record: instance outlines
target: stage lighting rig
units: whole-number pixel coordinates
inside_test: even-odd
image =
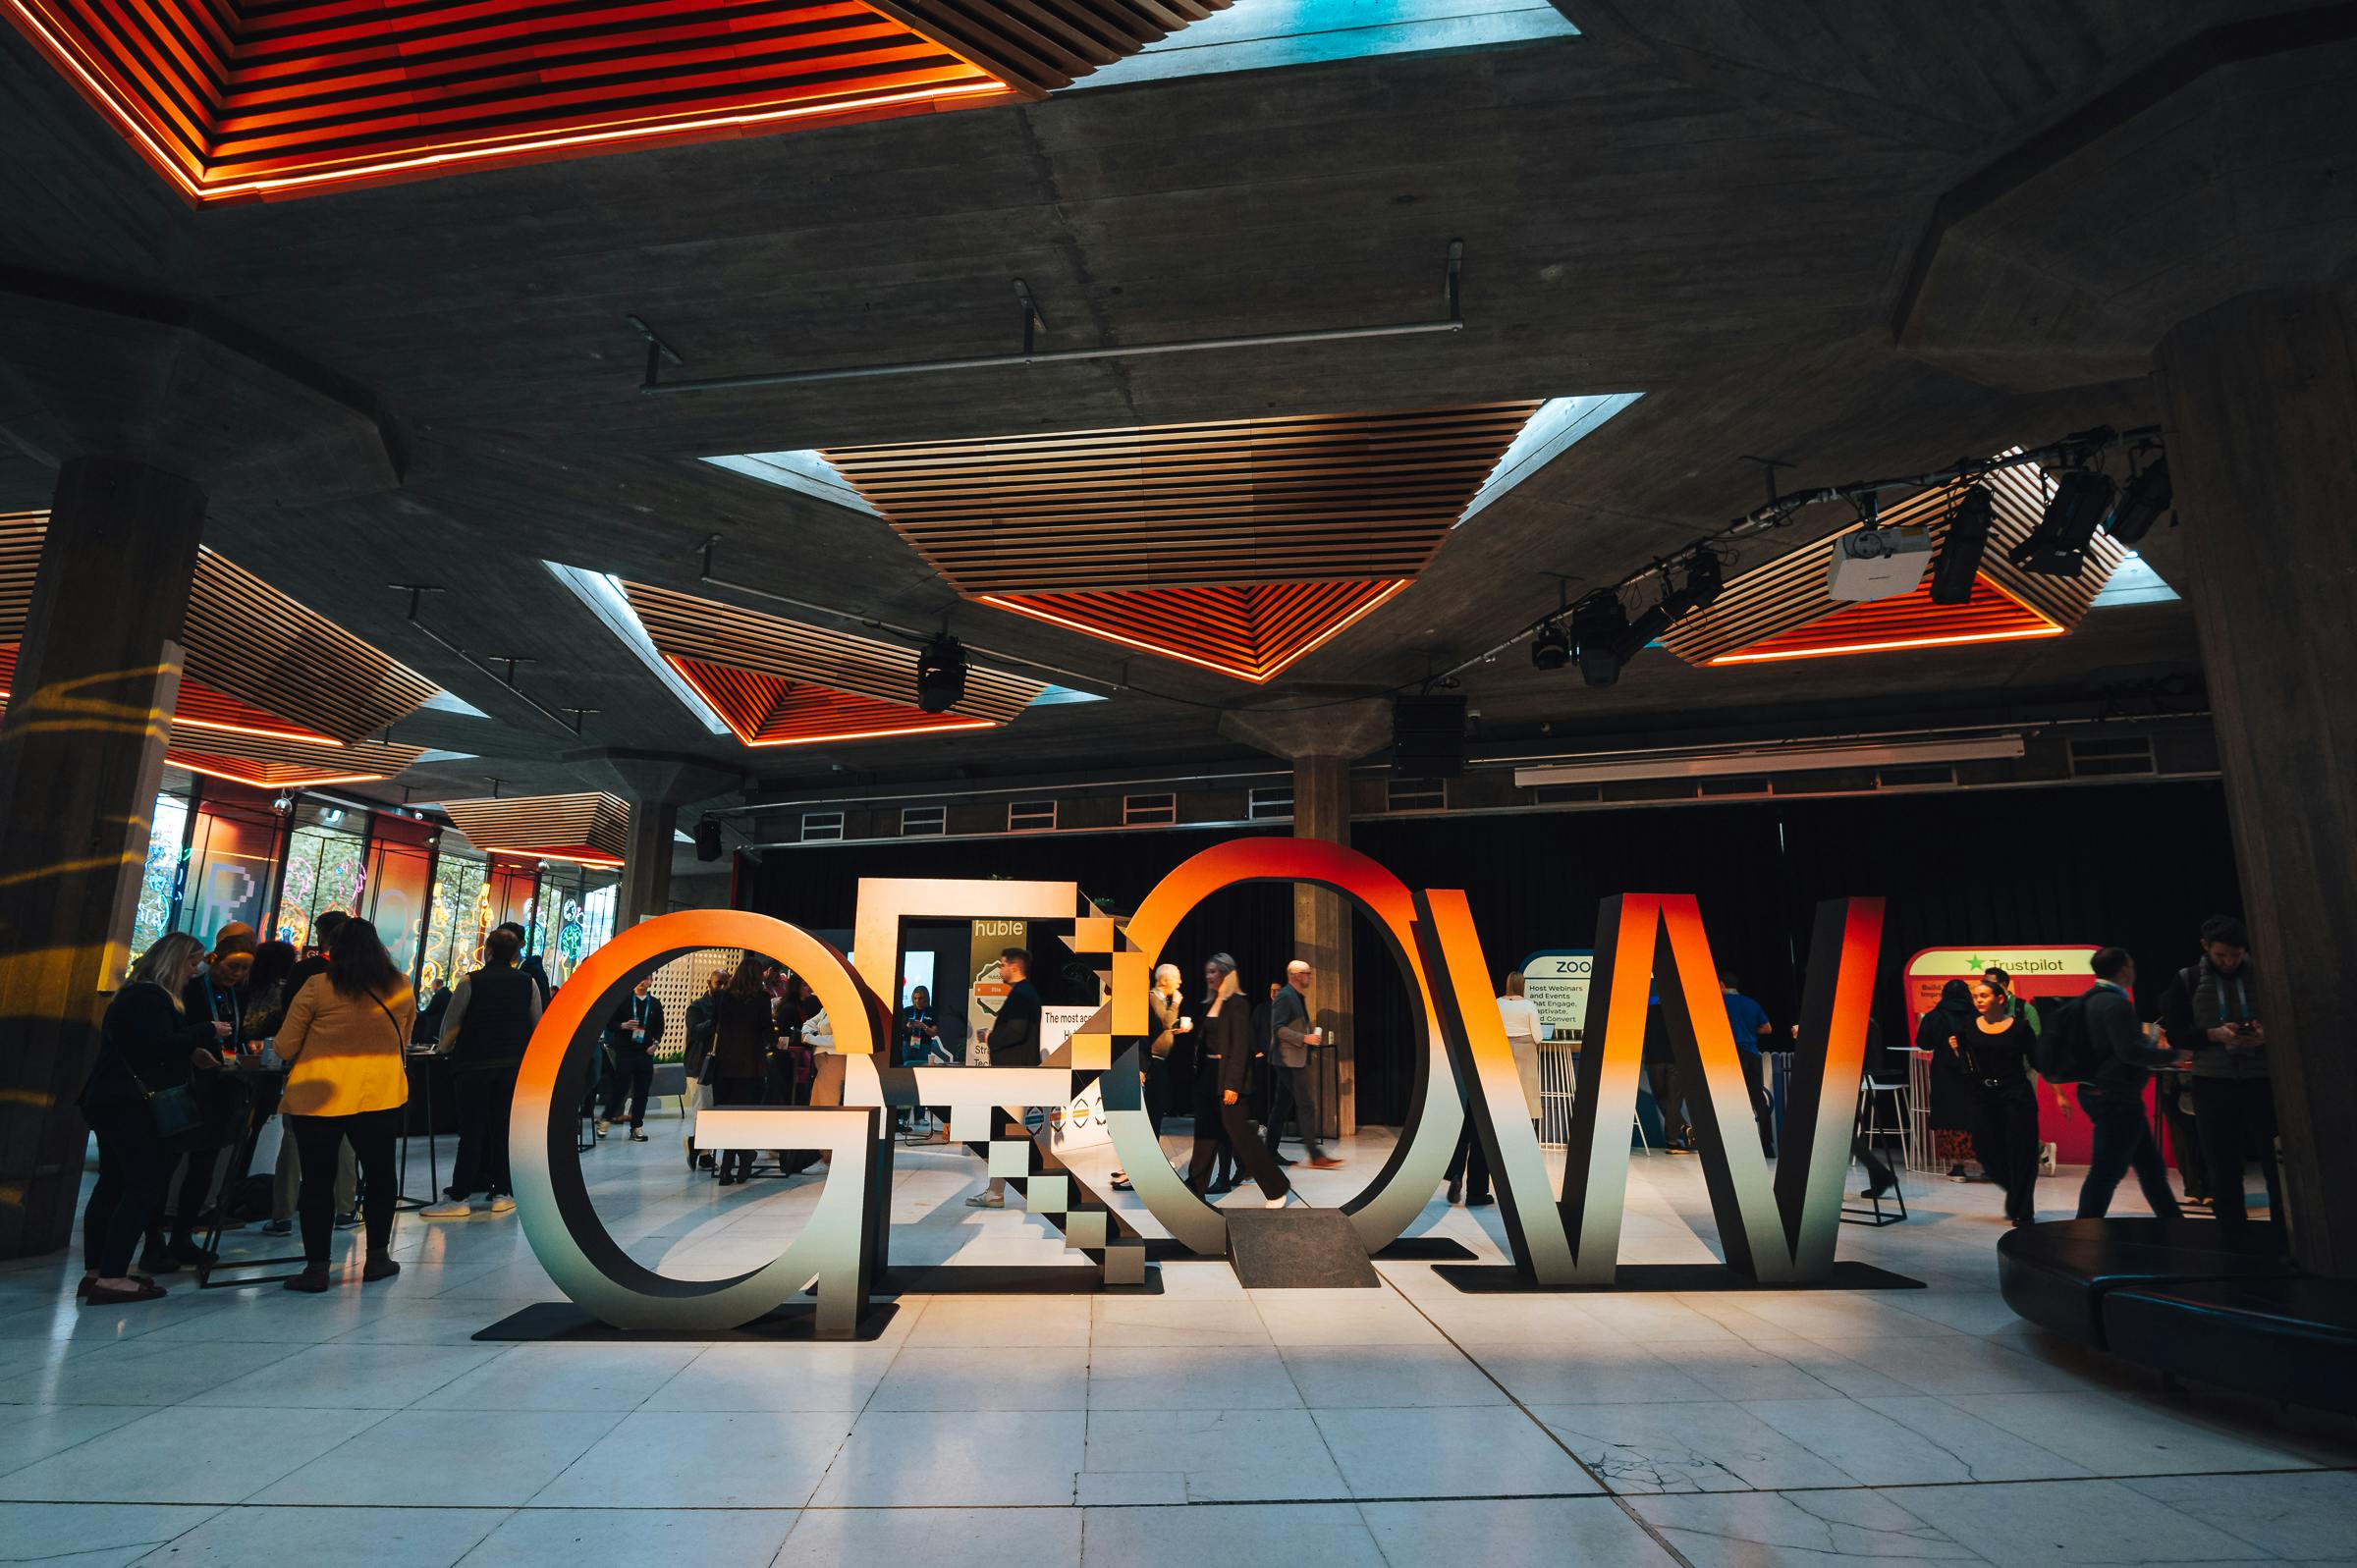
[[[1932,569],[1931,602],[1946,606],[1961,605],[1969,601],[1994,521],[1994,497],[1986,485],[1974,484],[1965,491],[1949,514],[1945,535]]]
[[[2144,537],[2163,514],[2170,510],[2173,504],[2173,494],[2164,456],[2133,475],[2122,491],[2105,529],[2121,544],[2132,547]]]
[[[1724,589],[1724,567],[1716,554],[1704,549],[1696,553],[1688,563],[1683,585],[1665,596],[1663,604],[1672,622],[1707,608],[1719,598]]]
[[[2111,508],[2117,485],[2109,475],[2097,470],[2085,469],[2060,473],[2042,516],[2032,533],[2008,551],[2007,559],[2027,572],[2075,578],[2083,568],[2087,548]]]
[[[1611,687],[1617,680],[1623,660],[1622,646],[1632,630],[1625,609],[1616,591],[1598,591],[1581,600],[1572,612],[1569,631],[1586,684],[1594,688]]]
[[[1531,643],[1530,656],[1533,669],[1548,672],[1560,671],[1569,662],[1571,655],[1570,643],[1560,622],[1550,620],[1538,629]]]
[[[916,683],[917,706],[926,713],[939,714],[953,709],[964,696],[968,665],[964,650],[955,637],[944,631],[920,652],[917,663]]]

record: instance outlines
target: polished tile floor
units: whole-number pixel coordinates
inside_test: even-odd
[[[1462,1296],[1421,1264],[1383,1264],[1381,1290],[1245,1292],[1223,1264],[1165,1265],[1161,1296],[906,1297],[881,1342],[853,1345],[486,1344],[473,1331],[552,1291],[512,1217],[399,1224],[397,1279],[312,1299],[272,1288],[195,1292],[179,1276],[167,1301],[112,1312],[79,1311],[66,1257],[0,1270],[0,1561],[451,1565],[578,1562],[1160,1566],[1604,1563],[1720,1568],[1908,1558],[2014,1565],[2357,1561],[2357,1428],[2206,1392],[2179,1396],[2019,1324],[1995,1292],[1993,1190],[1911,1179],[1909,1223],[1842,1231],[1843,1253],[1927,1281],[1914,1292]],[[807,1212],[816,1177],[723,1190],[685,1172],[671,1121],[645,1146],[610,1142],[585,1158],[600,1215],[635,1255],[681,1273],[727,1273],[767,1260]],[[1067,1256],[1043,1223],[963,1207],[981,1172],[959,1150],[904,1150],[894,1198],[896,1261],[1060,1264]],[[1684,1157],[1635,1157],[1622,1252],[1631,1263],[1707,1260],[1715,1234],[1698,1167]],[[1312,1202],[1338,1203],[1382,1162],[1374,1135],[1302,1184]],[[1434,1203],[1420,1227],[1497,1254],[1498,1216]],[[2067,1212],[2067,1179],[2044,1190],[2050,1217]]]

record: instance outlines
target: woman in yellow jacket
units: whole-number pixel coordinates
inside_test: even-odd
[[[351,1143],[366,1188],[362,1207],[367,1246],[362,1280],[382,1279],[400,1271],[388,1249],[398,1188],[394,1152],[409,1092],[405,1054],[416,1014],[415,998],[369,921],[351,918],[336,931],[326,972],[306,979],[290,1002],[274,1043],[278,1056],[290,1065],[281,1107],[300,1156],[302,1177],[298,1207],[306,1262],[303,1271],[286,1281],[286,1288],[314,1294],[328,1289],[328,1258],[334,1211],[334,1178],[343,1142]]]

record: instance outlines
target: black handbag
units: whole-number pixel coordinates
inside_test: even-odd
[[[160,1140],[169,1148],[183,1149],[200,1144],[210,1125],[209,1109],[195,1092],[192,1084],[174,1085],[159,1091],[150,1091],[126,1059],[119,1057],[124,1070],[146,1104]]]

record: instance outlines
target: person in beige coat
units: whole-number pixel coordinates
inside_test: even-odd
[[[334,1177],[342,1145],[351,1143],[364,1182],[363,1217],[367,1244],[362,1281],[382,1279],[400,1271],[388,1249],[398,1188],[394,1153],[408,1097],[406,1049],[414,1025],[416,1000],[370,922],[352,918],[339,929],[326,972],[306,979],[291,1000],[274,1043],[289,1070],[280,1108],[299,1149],[302,1175],[298,1210],[306,1262],[302,1272],[286,1280],[286,1288],[310,1293],[326,1291],[334,1208]]]

